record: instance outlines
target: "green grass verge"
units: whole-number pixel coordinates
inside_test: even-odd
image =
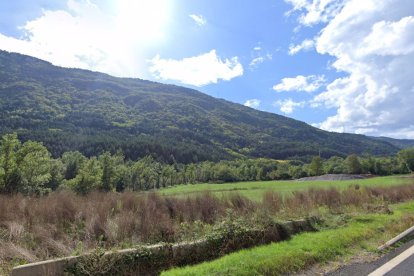
[[[217,260],[189,267],[173,269],[163,273],[164,276],[179,275],[282,275],[297,272],[317,263],[322,263],[335,260],[340,256],[345,256],[355,252],[355,248],[374,250],[379,245],[394,235],[404,230],[413,218],[408,222],[402,219],[403,215],[409,213],[413,214],[414,210],[414,202],[393,205],[394,212],[392,215],[382,214],[368,214],[351,216],[344,226],[334,229],[323,230],[319,232],[299,234],[287,241],[240,251],[223,257]],[[371,245],[367,245],[369,241]]]
[[[223,194],[223,195],[234,192],[237,192],[253,200],[260,201],[264,192],[271,190],[279,192],[283,194],[289,193],[296,191],[305,190],[311,188],[328,188],[332,187],[339,188],[345,188],[357,184],[363,186],[389,186],[405,184],[414,182],[412,178],[397,176],[387,176],[385,177],[377,177],[364,179],[341,181],[265,181],[243,182],[219,184],[200,184],[180,185],[169,188],[166,188],[159,191],[161,195],[188,196],[186,195],[208,191],[219,195]]]

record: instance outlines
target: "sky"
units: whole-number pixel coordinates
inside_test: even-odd
[[[122,77],[133,77],[194,88],[209,95],[245,105],[260,110],[290,117],[329,131],[356,133],[374,136],[414,139],[414,18],[414,0],[404,0],[208,0],[15,0],[0,2],[0,49],[35,56],[59,66],[88,69]]]

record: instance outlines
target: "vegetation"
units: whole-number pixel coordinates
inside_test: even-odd
[[[414,170],[414,148],[408,148],[410,149],[405,149],[398,152],[398,158],[403,165],[406,169],[408,171],[413,172]]]
[[[309,175],[313,176],[317,176],[322,175],[324,171],[323,170],[323,161],[321,157],[317,156],[313,158],[311,163],[309,167]]]
[[[397,147],[402,149],[414,147],[414,140],[410,139],[397,139],[386,137],[374,137],[374,139],[385,141],[392,144]]]
[[[407,184],[390,187],[367,187],[353,186],[343,190],[332,189],[310,189],[285,195],[270,191],[264,194],[261,201],[255,202],[237,194],[233,194],[221,197],[214,196],[208,193],[194,195],[186,197],[163,197],[153,193],[148,194],[130,193],[92,193],[86,196],[77,195],[72,192],[58,192],[42,197],[25,197],[21,195],[0,195],[0,263],[4,264],[5,270],[10,265],[82,253],[98,247],[106,249],[132,247],[141,244],[149,243],[187,241],[215,235],[220,231],[242,231],[266,225],[275,219],[303,218],[311,215],[322,217],[340,214],[354,213],[389,212],[387,205],[414,199],[414,184]]]
[[[17,135],[14,134],[4,135],[0,147],[0,191],[9,193],[20,192],[27,195],[38,194],[43,194],[45,191],[45,185],[51,178],[51,159],[50,154],[46,148],[41,144],[36,142],[28,141],[23,144],[17,139]]]
[[[269,220],[265,224],[262,220],[252,224],[248,221],[236,217],[232,212],[228,212],[228,214],[224,220],[213,227],[211,231],[204,237],[197,241],[174,243],[161,243],[147,247],[143,246],[139,246],[135,247],[131,250],[120,252],[107,252],[110,254],[104,254],[104,250],[98,249],[91,253],[80,257],[76,262],[65,267],[65,271],[73,275],[158,275],[163,270],[176,266],[180,266],[198,263],[217,258],[225,254],[246,248],[288,239],[293,235],[299,232],[306,231],[315,231],[314,226],[316,219],[310,219],[284,223],[279,223]]]
[[[410,213],[414,212],[414,204],[411,202],[395,206],[393,214],[354,214],[346,217],[342,217],[342,221],[335,220],[335,227],[322,227],[320,232],[300,234],[287,241],[240,251],[223,257],[217,260],[190,267],[178,268],[163,273],[160,275],[268,275],[288,275],[299,272],[317,263],[324,263],[351,255],[357,250],[368,250],[375,253],[375,248],[393,236],[399,233],[412,225],[414,221],[414,216]],[[339,228],[337,223],[342,223]]]
[[[15,131],[22,141],[32,140],[42,142],[55,158],[69,151],[78,151],[87,157],[98,156],[107,151],[114,155],[119,149],[128,160],[136,160],[150,155],[157,161],[171,164],[175,162],[188,164],[203,161],[217,161],[226,159],[262,157],[276,159],[299,159],[308,161],[320,152],[322,158],[328,158],[336,155],[344,158],[353,153],[359,154],[386,155],[394,154],[402,147],[408,145],[405,141],[380,140],[360,135],[332,133],[320,130],[298,121],[274,114],[263,112],[211,97],[191,89],[136,79],[115,78],[107,75],[83,70],[56,67],[46,62],[31,57],[0,51],[0,136]]]
[[[317,248],[305,248],[298,245],[308,239],[306,235],[287,251],[296,261],[285,271],[297,271],[316,261],[331,259],[359,241],[371,235],[379,222],[401,218],[399,211],[392,215],[372,215],[371,212],[389,212],[388,205],[414,199],[414,186],[411,178],[395,176],[338,183],[269,181],[298,179],[302,177],[344,173],[355,174],[390,175],[414,172],[414,151],[411,140],[399,140],[326,132],[289,118],[256,110],[211,97],[191,89],[136,79],[123,79],[84,70],[61,68],[31,57],[0,51],[0,156],[0,274],[7,274],[12,265],[62,256],[79,254],[97,248],[108,249],[129,247],[149,243],[186,241],[218,235],[232,240],[231,234],[263,227],[276,220],[313,215],[332,218],[345,213],[362,213],[371,220],[357,235],[354,231],[362,227],[357,218],[345,220],[347,228],[323,231],[314,238],[319,241],[329,240],[329,235],[345,235],[335,243],[331,243],[334,252],[325,253],[326,243]],[[246,272],[269,274],[273,269],[273,263],[283,265],[283,261],[268,256],[259,260],[260,268],[249,263]],[[207,263],[199,272],[225,274],[232,271],[213,270]],[[266,247],[262,254],[275,250],[276,258],[280,249]],[[204,190],[231,192],[220,194],[209,193]],[[134,193],[134,191],[153,191],[148,193]],[[228,259],[237,262],[238,256]]]
[[[64,189],[70,189],[84,195],[92,191],[146,191],[169,187],[180,184],[191,184],[212,182],[219,183],[226,182],[292,179],[310,175],[319,175],[325,173],[363,173],[385,175],[411,172],[414,156],[411,149],[403,149],[395,157],[380,157],[364,156],[360,158],[353,154],[344,159],[336,156],[324,161],[321,157],[315,157],[310,164],[305,164],[299,161],[277,161],[269,159],[238,159],[230,161],[222,161],[215,163],[208,161],[185,165],[177,163],[169,164],[156,161],[152,156],[147,156],[134,162],[125,160],[124,156],[119,152],[113,155],[109,152],[105,152],[99,156],[87,158],[79,152],[65,152],[61,158],[52,159],[48,150],[39,142],[28,141],[21,143],[18,139],[16,134],[8,134],[2,137],[0,145],[0,192],[7,193],[21,193],[25,195],[44,195],[53,190]]]
[[[412,183],[412,178],[408,177],[394,176],[386,176],[384,177],[379,177],[341,181],[263,181],[241,182],[222,184],[215,184],[179,185],[160,190],[160,194],[167,196],[184,197],[191,195],[201,194],[207,191],[218,196],[225,196],[235,194],[240,194],[254,201],[258,202],[262,200],[264,194],[272,191],[277,192],[285,196],[290,195],[298,191],[305,191],[312,188],[315,189],[327,189],[334,188],[340,190],[346,189],[351,186],[370,187],[380,186],[381,187],[387,187],[398,186]]]

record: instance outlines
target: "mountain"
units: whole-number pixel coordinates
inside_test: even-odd
[[[127,158],[134,159],[150,154],[159,159],[168,162],[176,161],[185,163],[209,160],[231,159],[237,157],[266,157],[278,159],[303,158],[320,154],[324,157],[335,155],[343,156],[353,153],[369,153],[377,155],[384,155],[397,152],[399,147],[388,141],[380,140],[361,135],[332,133],[318,129],[299,121],[282,116],[253,109],[221,99],[217,99],[192,89],[137,79],[113,77],[105,74],[85,70],[62,68],[32,57],[0,51],[0,134],[17,132],[21,140],[31,139],[43,142],[56,157],[66,151],[78,150],[89,156],[98,154],[106,150],[113,151],[122,150]]]
[[[373,137],[373,138],[378,140],[387,142],[395,146],[396,147],[403,149],[408,148],[414,148],[414,140],[412,139],[397,139],[386,137]]]

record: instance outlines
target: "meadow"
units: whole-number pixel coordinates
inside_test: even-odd
[[[276,181],[263,181],[243,182],[216,184],[212,183],[180,185],[159,190],[159,194],[167,196],[177,196],[181,197],[204,192],[207,191],[219,196],[226,195],[236,192],[254,201],[260,201],[262,198],[264,193],[268,191],[274,191],[283,194],[290,194],[296,191],[304,191],[311,188],[316,189],[326,189],[330,188],[345,189],[351,186],[358,185],[362,187],[372,187],[376,186],[383,187],[387,187],[411,183],[414,182],[410,175],[399,175],[395,176],[375,177],[361,179],[338,181],[300,181],[296,180]]]

